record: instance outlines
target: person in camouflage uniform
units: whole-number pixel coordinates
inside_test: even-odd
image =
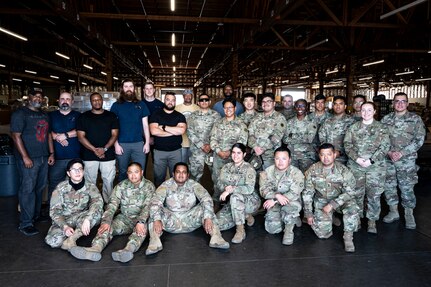
[[[233,243],[241,243],[246,237],[244,226],[246,218],[249,226],[254,224],[254,219],[252,214],[259,209],[261,202],[260,198],[255,189],[256,175],[256,171],[249,163],[244,161],[246,153],[246,146],[240,143],[235,143],[231,149],[232,163],[228,163],[222,167],[219,180],[217,183],[217,188],[221,193],[220,200],[228,203],[216,214],[221,231],[226,230],[236,226],[236,232],[232,240]]]
[[[246,92],[243,96],[243,104],[245,108],[245,112],[240,114],[238,118],[242,120],[246,126],[250,126],[249,125],[254,118],[258,115],[258,113],[255,109],[256,100],[256,96],[254,93],[250,92]]]
[[[355,121],[360,121],[362,120],[361,113],[361,108],[362,104],[366,102],[366,97],[363,95],[357,94],[359,95],[355,95],[353,99],[353,108],[354,112],[352,116]]]
[[[310,120],[314,121],[317,124],[318,130],[325,120],[332,117],[332,114],[327,111],[326,110],[325,106],[326,98],[323,94],[320,94],[316,95],[314,100],[315,106],[315,111],[309,114],[308,116]]]
[[[251,122],[248,128],[249,135],[248,140],[248,144],[253,150],[255,154],[262,157],[263,163],[263,169],[264,169],[274,164],[274,158],[273,154],[275,149],[281,146],[287,123],[285,119],[280,113],[275,111],[275,96],[271,93],[267,93],[263,95],[262,102],[263,113],[258,114]]]
[[[78,259],[97,261],[101,260],[101,252],[112,239],[115,235],[131,234],[124,249],[119,250],[112,253],[112,260],[125,263],[133,259],[133,253],[139,250],[147,235],[147,224],[149,216],[149,208],[150,202],[155,190],[154,184],[143,177],[143,171],[142,167],[139,163],[133,162],[128,165],[127,174],[128,178],[119,183],[114,189],[102,218],[102,222],[95,237],[92,242],[92,246],[88,248],[78,247],[71,248],[71,254]]]
[[[233,144],[238,143],[247,144],[247,139],[248,135],[247,128],[243,122],[235,116],[236,101],[232,99],[226,99],[223,101],[223,105],[225,112],[225,117],[215,123],[212,129],[210,139],[210,144],[211,148],[214,152],[212,175],[212,179],[214,184],[214,189],[213,200],[218,206],[220,194],[217,189],[216,185],[218,181],[221,169],[226,163],[230,162],[230,150]]]
[[[368,233],[377,233],[376,222],[379,218],[381,209],[380,199],[381,195],[384,191],[384,182],[386,175],[386,167],[385,158],[390,146],[389,138],[386,127],[379,122],[374,120],[375,108],[374,103],[368,101],[362,105],[361,111],[363,120],[355,123],[349,127],[345,136],[344,141],[345,151],[349,158],[347,165],[355,176],[357,193],[356,202],[360,208],[360,217],[363,217],[364,203],[364,196],[367,195],[367,203],[366,216],[368,219]]]
[[[344,165],[335,161],[336,157],[335,149],[333,145],[328,143],[324,143],[319,148],[319,155],[320,161],[312,165],[305,173],[305,189],[302,196],[304,207],[304,213],[308,223],[319,238],[329,238],[332,234],[333,212],[343,213],[344,231],[345,252],[354,252],[355,248],[353,242],[353,232],[357,231],[359,219],[359,208],[355,201],[356,193],[356,181],[351,171]]]
[[[220,230],[213,209],[213,202],[208,192],[197,182],[189,178],[189,171],[186,163],[180,162],[174,166],[174,177],[164,182],[157,190],[151,202],[149,232],[150,230],[150,242],[145,255],[155,254],[164,248],[160,240],[163,230],[172,233],[186,233],[191,232],[202,226],[203,226],[207,234],[211,235],[209,246],[213,248],[228,249],[229,245],[221,236]]]
[[[84,162],[80,159],[73,159],[68,162],[66,168],[69,179],[58,184],[52,194],[50,205],[50,216],[52,219],[52,225],[49,229],[44,241],[53,248],[61,247],[64,250],[69,250],[76,245],[76,240],[84,235],[87,236],[92,228],[99,223],[103,210],[103,199],[99,191],[95,185],[85,181],[84,176]]]
[[[304,99],[300,99],[295,102],[296,117],[288,120],[284,136],[283,141],[289,148],[292,154],[291,160],[291,164],[299,169],[304,173],[316,160],[316,151],[314,147],[314,142],[317,131],[317,124],[309,119],[307,115],[307,103]]]
[[[282,99],[283,111],[282,109],[281,114],[285,117],[287,121],[295,117],[296,115],[296,113],[293,104],[293,97],[290,95],[284,95]]]
[[[293,228],[301,210],[301,193],[304,188],[304,175],[299,169],[291,165],[291,151],[287,148],[282,146],[276,149],[274,154],[275,160],[275,165],[270,166],[260,173],[259,184],[260,182],[260,194],[265,200],[263,206],[267,211],[265,218],[265,230],[271,234],[280,233],[284,229],[284,234],[282,244],[287,245],[291,245],[294,239]]]
[[[334,116],[326,120],[321,126],[318,132],[318,135],[320,143],[331,143],[335,148],[337,155],[336,160],[341,163],[345,165],[347,162],[347,157],[345,153],[344,146],[344,137],[348,128],[356,121],[351,117],[345,113],[346,107],[346,98],[342,96],[335,96],[333,100],[333,106]]]
[[[190,116],[187,122],[188,126],[187,130],[187,134],[190,141],[190,148],[191,152],[190,161],[190,168],[191,178],[199,182],[204,172],[205,158],[214,156],[210,145],[210,133],[215,122],[220,119],[220,114],[209,108],[211,104],[211,98],[206,94],[200,94],[198,101],[198,105],[200,110],[193,112]]]
[[[401,192],[402,205],[405,210],[406,229],[415,229],[416,225],[412,210],[416,207],[416,198],[414,194],[414,185],[418,182],[417,167],[415,162],[417,157],[417,152],[423,144],[426,135],[426,131],[422,120],[417,114],[407,111],[408,99],[406,93],[395,93],[393,104],[394,106],[394,112],[387,115],[381,121],[389,130],[389,134],[391,146],[386,159],[387,171],[384,196],[390,209],[389,213],[383,219],[384,222],[389,223],[399,219],[398,207],[399,199],[397,191],[397,184]]]

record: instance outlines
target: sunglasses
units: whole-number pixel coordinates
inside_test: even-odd
[[[200,99],[197,101],[202,102],[208,102],[211,100],[207,98],[202,98],[204,99]]]

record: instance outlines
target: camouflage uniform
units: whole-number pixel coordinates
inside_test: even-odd
[[[336,158],[337,161],[343,164],[346,164],[348,159],[345,152],[344,147],[344,137],[348,129],[355,121],[353,118],[346,114],[342,115],[344,116],[338,117],[334,116],[326,120],[320,127],[318,132],[318,136],[320,143],[328,143],[332,144],[339,153],[339,154]]]
[[[387,171],[385,187],[385,198],[389,206],[397,205],[399,201],[397,190],[397,182],[401,191],[402,205],[405,208],[410,208],[414,209],[416,205],[416,199],[414,193],[414,186],[418,181],[417,171],[418,169],[415,162],[417,157],[417,152],[423,144],[426,132],[422,119],[417,115],[408,111],[403,116],[397,116],[393,113],[386,115],[381,122],[389,128],[389,134],[391,145],[390,151],[400,151],[403,155],[398,161],[394,162],[387,158],[386,163]]]
[[[300,170],[294,166],[290,165],[287,170],[283,173],[277,170],[275,166],[273,165],[261,172],[259,181],[260,185],[260,195],[265,199],[274,199],[276,193],[282,194],[288,198],[289,203],[283,206],[278,203],[268,210],[265,216],[265,227],[266,231],[272,234],[279,233],[283,230],[283,225],[290,225],[294,224],[297,217],[298,217],[301,210],[301,193],[304,188],[304,176]]]
[[[320,127],[324,122],[326,120],[333,117],[334,116],[330,113],[326,111],[325,111],[323,115],[319,115],[319,116],[314,112],[310,113],[308,116],[310,120],[315,122],[317,124],[318,130]]]
[[[323,163],[319,162],[312,165],[305,173],[305,189],[302,196],[304,207],[304,216],[307,217],[313,216],[315,223],[311,226],[315,233],[320,238],[329,238],[332,234],[332,217],[334,211],[343,214],[344,232],[353,232],[357,231],[359,218],[359,208],[355,201],[356,193],[356,181],[351,171],[344,165],[334,161],[334,165],[331,169],[323,167]],[[330,213],[326,213],[322,210],[327,204],[331,204],[333,209]],[[313,204],[314,206],[314,215],[313,212]]]
[[[200,110],[192,113],[189,118],[187,122],[188,125],[187,130],[187,134],[190,141],[190,147],[191,153],[190,160],[190,170],[191,178],[199,182],[203,174],[205,161],[205,156],[212,156],[212,151],[208,155],[200,148],[205,144],[210,144],[210,133],[214,123],[220,119],[220,114],[213,110],[208,110],[207,114]]]
[[[258,146],[265,150],[263,154],[262,153],[263,167],[264,169],[274,164],[274,150],[281,146],[284,134],[287,124],[286,120],[279,112],[273,111],[270,115],[266,116],[262,113],[259,114],[253,119],[248,128],[249,134],[248,141],[248,145],[253,149]]]
[[[189,178],[182,186],[178,186],[174,179],[170,178],[161,185],[157,190],[151,202],[150,215],[150,229],[153,230],[153,221],[161,220],[163,225],[163,230],[172,233],[186,233],[191,232],[202,226],[205,219],[211,219],[216,226],[217,222],[213,209],[213,202],[209,194],[201,184]]]
[[[136,186],[127,179],[119,183],[114,189],[102,218],[102,224],[106,223],[110,225],[110,231],[96,236],[92,242],[92,246],[99,246],[102,250],[109,243],[113,236],[127,234],[131,234],[128,239],[128,244],[133,244],[136,248],[137,251],[145,239],[145,237],[138,236],[134,230],[137,223],[143,223],[147,225],[150,203],[155,190],[154,184],[143,177],[137,188]],[[118,210],[121,212],[115,215]]]
[[[220,172],[222,167],[227,163],[231,161],[231,158],[225,159],[220,158],[217,153],[220,151],[225,151],[230,150],[235,143],[241,143],[247,146],[247,139],[248,135],[247,128],[243,122],[237,118],[229,122],[226,118],[222,118],[222,119],[215,123],[211,132],[210,141],[211,148],[214,152],[212,178],[214,185],[214,189],[213,200],[218,203],[220,194],[217,190],[217,184]]]
[[[292,106],[292,109],[284,109],[279,112],[285,117],[286,121],[287,121],[295,117],[296,116],[296,112]]]
[[[347,165],[350,168],[356,179],[356,186],[357,192],[356,201],[360,209],[360,216],[363,217],[364,203],[364,196],[367,195],[367,218],[374,221],[379,220],[380,211],[381,207],[380,202],[380,197],[384,190],[384,181],[386,174],[386,167],[385,158],[390,146],[389,138],[385,126],[378,121],[374,120],[371,124],[365,125],[361,122],[357,122],[350,126],[344,138],[344,147],[349,159]],[[370,159],[375,162],[365,169],[355,162],[360,157],[366,159]]]
[[[244,225],[246,214],[251,214],[257,211],[260,207],[261,201],[259,196],[255,190],[256,172],[252,166],[248,162],[244,162],[237,168],[234,163],[228,163],[222,168],[219,181],[217,183],[217,188],[221,194],[224,191],[225,187],[230,185],[235,187],[233,192],[230,196],[228,203],[217,213],[217,217],[219,224],[220,230],[226,230],[238,225]]]
[[[299,120],[295,117],[289,120],[288,120],[283,141],[288,147],[291,151],[292,165],[299,168],[303,173],[317,160],[316,153],[313,143],[315,139],[317,132],[317,124],[310,120],[307,115],[303,120]]]
[[[52,219],[52,225],[48,231],[45,242],[52,247],[60,247],[67,236],[64,234],[63,229],[65,225],[69,226],[75,229],[75,232],[81,232],[80,229],[85,219],[89,219],[91,228],[99,223],[103,210],[103,200],[100,192],[95,185],[87,182],[82,188],[76,191],[72,187],[69,183],[69,179],[60,183],[56,188],[52,194],[50,205],[50,216]]]
[[[249,113],[245,112],[239,115],[238,118],[243,121],[246,126],[249,126],[251,122],[259,113],[257,111],[253,111],[253,113]]]

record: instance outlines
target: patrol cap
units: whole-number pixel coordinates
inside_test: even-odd
[[[189,89],[187,89],[183,91],[183,95],[185,95],[189,94],[193,95],[193,91]]]
[[[83,160],[79,158],[75,158],[75,159],[70,160],[67,164],[66,170],[70,170],[72,166],[76,163],[80,163],[84,169],[85,166]]]

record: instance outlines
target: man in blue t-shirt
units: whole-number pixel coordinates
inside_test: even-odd
[[[213,110],[217,111],[221,116],[221,117],[225,117],[225,114],[223,105],[223,101],[226,99],[235,99],[233,92],[233,88],[232,85],[228,84],[224,87],[223,93],[225,98],[215,103],[213,107]],[[236,101],[236,113],[235,111],[236,116],[238,116],[244,112],[244,108],[242,104],[238,101]]]
[[[167,92],[164,101],[164,108],[156,111],[150,116],[150,131],[154,139],[154,183],[156,187],[160,186],[165,180],[167,167],[169,167],[170,175],[172,178],[174,166],[177,162],[181,162],[181,150],[182,136],[186,131],[187,125],[184,115],[175,110],[176,99],[175,94],[171,92]]]
[[[49,177],[48,202],[50,202],[51,194],[59,183],[65,180],[68,162],[72,159],[79,158],[81,145],[80,144],[77,137],[76,126],[77,119],[80,115],[80,113],[72,110],[72,107],[74,100],[73,96],[67,92],[60,93],[58,100],[59,110],[48,113],[51,125],[51,133],[54,143],[55,164],[49,167]]]
[[[122,89],[120,93],[120,98],[112,106],[110,111],[114,113],[118,118],[120,127],[118,139],[115,144],[115,151],[119,167],[119,176],[118,180],[121,181],[127,178],[127,169],[130,162],[136,162],[140,163],[142,167],[145,167],[147,154],[150,150],[150,135],[148,123],[148,117],[150,113],[146,105],[143,101],[139,101],[136,95],[133,80],[125,79],[122,83]]]

